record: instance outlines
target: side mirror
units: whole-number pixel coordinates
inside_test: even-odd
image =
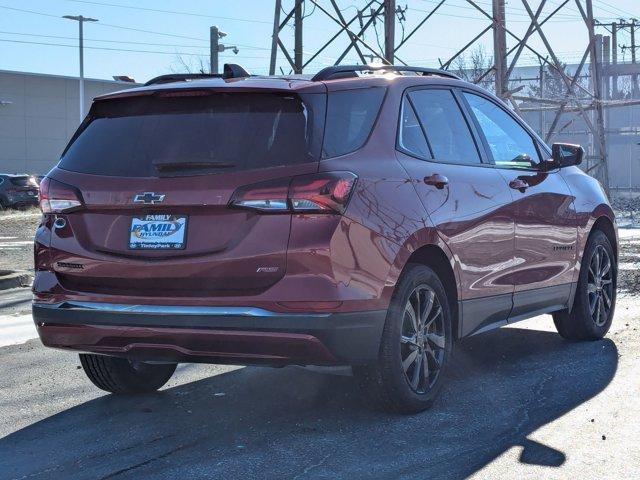
[[[581,164],[584,156],[584,149],[579,145],[560,143],[554,143],[552,146],[552,160],[553,168],[562,168]]]

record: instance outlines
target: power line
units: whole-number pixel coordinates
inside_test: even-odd
[[[159,51],[145,50],[123,49],[107,47],[85,46],[86,49],[110,51],[159,54],[176,55],[201,56],[207,56],[204,54],[189,52],[175,52]],[[4,39],[0,39],[0,42],[5,42],[21,44],[26,44],[47,46],[64,47],[77,48],[77,45],[54,43],[39,42],[22,40]],[[257,56],[242,56],[242,58],[267,60],[267,57]],[[225,58],[237,58],[236,56],[226,55]]]
[[[87,41],[111,43],[122,44],[142,45],[153,46],[180,47],[185,48],[209,48],[205,45],[195,45],[173,44],[159,43],[141,42],[117,40],[113,40],[89,38],[83,39]],[[77,40],[77,37],[61,36],[19,32],[1,31],[0,34],[15,35],[44,38],[48,38],[68,40]]]
[[[168,14],[192,16],[196,17],[221,19],[231,21],[265,24],[272,25],[271,21],[258,20],[235,17],[231,17],[210,15],[191,12],[180,11],[151,8],[127,5],[110,3],[87,0],[65,0],[70,2],[95,5],[100,6],[120,8],[143,11]]]
[[[208,40],[200,38],[170,33],[147,30],[101,22],[94,25],[99,26],[119,29],[133,31],[137,32],[183,39],[198,41],[208,44]],[[61,19],[60,16],[37,11],[6,6],[0,4],[0,8],[15,11],[49,17],[52,18]],[[268,48],[242,44],[235,44],[239,47],[260,50],[269,50]]]
[[[194,48],[209,48],[205,45],[194,45],[174,44],[132,41],[85,38],[85,41],[124,44],[168,47]],[[73,37],[53,35],[49,35],[30,33],[18,32],[0,31],[0,34],[16,35],[33,37],[48,38],[71,40],[76,40],[78,37]],[[241,44],[235,44],[238,46],[243,48],[259,50],[270,50],[267,48]],[[206,39],[201,41],[206,43]]]

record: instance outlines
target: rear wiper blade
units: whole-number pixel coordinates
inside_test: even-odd
[[[173,171],[190,170],[212,168],[232,168],[236,166],[236,164],[228,162],[215,162],[201,161],[181,162],[175,161],[177,162],[154,162],[153,164],[157,171]]]

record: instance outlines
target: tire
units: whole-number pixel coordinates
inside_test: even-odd
[[[558,332],[565,339],[573,341],[590,341],[602,339],[608,331],[613,319],[615,307],[617,283],[617,264],[611,244],[605,234],[601,231],[595,229],[589,237],[584,253],[573,305],[570,311],[566,309],[553,314],[553,319]]]
[[[156,391],[168,381],[176,369],[177,364],[153,364],[142,362],[134,362],[123,358],[91,354],[79,354],[80,361],[85,373],[94,385],[103,390],[117,394],[140,393],[147,393]]]
[[[430,407],[439,392],[452,350],[452,339],[451,316],[446,292],[438,276],[429,268],[423,265],[409,264],[401,277],[392,298],[387,314],[382,336],[378,359],[374,364],[353,367],[354,375],[368,400],[377,407],[392,413],[412,414],[424,411]],[[418,329],[422,334],[415,334],[416,298],[420,298],[420,309],[423,320],[419,322]],[[426,309],[431,304],[431,311]]]

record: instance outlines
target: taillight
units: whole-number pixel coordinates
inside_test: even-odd
[[[76,208],[82,206],[81,194],[73,187],[47,177],[41,181],[39,192],[39,197],[40,207],[43,213],[58,213],[67,212]]]
[[[345,211],[357,178],[355,174],[348,172],[329,172],[267,181],[241,187],[235,191],[229,203],[233,207],[242,208],[259,211],[265,213],[318,213],[341,214]]]

